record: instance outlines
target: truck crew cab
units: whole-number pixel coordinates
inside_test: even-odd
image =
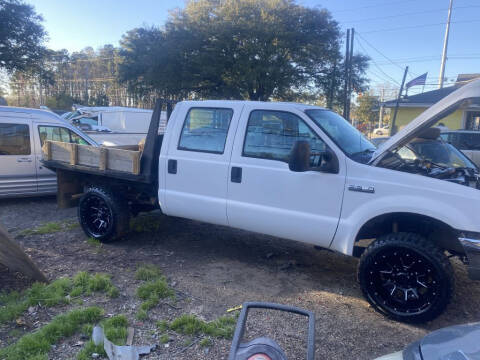
[[[45,165],[57,171],[59,187],[58,199],[61,206],[73,206],[78,202],[79,222],[87,235],[108,242],[127,233],[129,216],[158,207],[165,214],[233,227],[308,243],[349,255],[361,255],[358,270],[358,278],[365,297],[380,312],[400,321],[426,321],[438,316],[451,300],[454,286],[453,271],[448,256],[457,256],[467,265],[471,278],[480,279],[480,200],[478,169],[442,166],[421,158],[408,162],[397,153],[400,148],[456,108],[480,99],[480,80],[464,86],[426,111],[377,149],[343,118],[331,111],[319,107],[290,103],[231,101],[187,101],[178,103],[171,114],[164,134],[157,134],[161,105],[156,104],[139,167],[133,166],[131,171],[113,169],[123,154],[105,155],[96,162],[77,162],[76,152],[56,158],[55,142],[45,148]],[[358,241],[371,239],[369,247],[359,248]]]

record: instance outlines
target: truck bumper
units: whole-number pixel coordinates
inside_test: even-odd
[[[480,280],[480,237],[476,236],[475,237],[471,236],[466,236],[463,234],[458,238],[464,249],[468,260],[468,274],[470,279],[475,280]]]

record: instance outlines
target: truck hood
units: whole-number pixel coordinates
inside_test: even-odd
[[[444,328],[433,332],[429,334],[422,339],[409,345],[403,352],[403,360],[476,360],[480,358],[480,347],[479,343],[480,335],[480,323],[461,325]]]
[[[370,160],[370,164],[376,165],[384,154],[394,149],[405,145],[417,136],[425,129],[430,127],[443,118],[458,109],[470,106],[474,104],[480,105],[480,80],[475,80],[461,87],[426,110],[407,125],[404,128],[378,147]]]

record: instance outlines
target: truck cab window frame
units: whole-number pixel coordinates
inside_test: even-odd
[[[210,153],[215,154],[223,154],[224,152],[230,125],[234,114],[234,110],[230,108],[210,107],[191,107],[188,111],[182,126],[177,145],[178,150]],[[211,115],[211,118],[202,118],[202,116]]]
[[[14,156],[31,155],[32,151],[31,146],[30,127],[28,124],[16,123],[0,123],[0,156]]]
[[[246,157],[277,161],[288,163],[291,151],[296,141],[307,140],[310,144],[312,154],[311,165],[315,167],[315,162],[320,154],[325,153],[329,147],[317,133],[299,116],[291,112],[275,110],[254,110],[250,112],[244,137],[242,152],[242,156]],[[269,152],[268,149],[274,150]]]

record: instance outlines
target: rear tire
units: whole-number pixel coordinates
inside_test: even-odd
[[[404,322],[425,322],[433,319],[443,312],[453,296],[454,284],[453,269],[447,257],[439,247],[417,234],[411,233],[393,233],[379,238],[368,247],[361,257],[358,269],[358,277],[363,294],[376,310],[393,319]]]
[[[83,230],[88,237],[95,238],[102,242],[110,242],[117,239],[126,233],[129,229],[130,214],[127,202],[122,198],[116,195],[109,189],[97,186],[91,186],[86,192],[80,200],[78,208],[78,216],[79,222]]]

